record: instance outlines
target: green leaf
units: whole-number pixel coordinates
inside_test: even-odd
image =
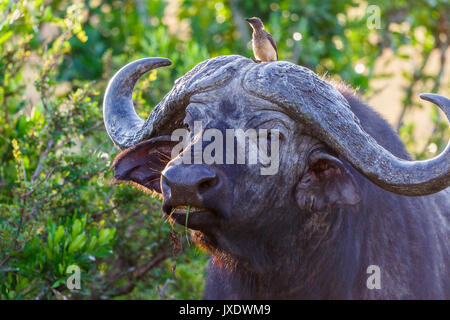
[[[72,229],[72,238],[74,238],[81,232],[82,228],[82,224],[80,220],[78,219],[77,218],[73,224]]]
[[[54,243],[55,245],[59,243],[59,242],[62,238],[64,235],[64,228],[61,224],[57,229],[55,233],[54,239]]]
[[[114,236],[115,230],[116,229],[110,228],[107,228],[100,230],[98,240],[100,245],[104,245],[111,241]]]
[[[84,234],[80,234],[70,243],[68,251],[69,253],[73,253],[79,250],[83,247],[86,242],[87,238],[85,234],[83,233]]]
[[[95,235],[93,235],[90,240],[88,247],[88,250],[91,251],[94,249],[97,243],[98,239]]]
[[[53,283],[51,287],[54,288],[58,287],[59,285],[60,287],[60,283],[61,285],[64,281],[63,279],[59,279]]]
[[[13,31],[9,31],[4,34],[0,36],[0,45],[1,45],[6,41],[10,39],[13,34]]]

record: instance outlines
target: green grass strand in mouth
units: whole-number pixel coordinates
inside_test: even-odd
[[[186,211],[185,229],[185,233],[186,239],[189,245],[190,245],[190,243],[188,235],[188,229],[187,227],[188,221],[190,210],[190,205],[188,205]]]

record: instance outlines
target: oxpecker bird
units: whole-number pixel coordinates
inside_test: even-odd
[[[264,62],[277,61],[278,59],[277,47],[275,41],[270,33],[266,31],[262,22],[260,18],[256,17],[244,19],[249,23],[253,30],[252,39],[253,52],[257,62]]]

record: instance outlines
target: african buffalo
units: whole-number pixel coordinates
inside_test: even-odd
[[[147,58],[132,62],[118,71],[108,86],[104,100],[104,121],[110,137],[117,146],[125,150],[117,156],[113,164],[116,179],[136,184],[163,197],[163,211],[179,224],[187,224],[196,243],[212,255],[206,283],[205,299],[450,299],[450,144],[438,157],[425,161],[412,161],[399,137],[377,113],[361,102],[350,89],[332,85],[306,68],[284,61],[257,64],[243,56],[231,55],[207,59],[176,81],[173,88],[154,109],[146,121],[139,118],[134,110],[132,94],[135,83],[146,71],[172,63],[166,58]],[[200,145],[200,151],[209,144],[192,134],[190,144],[175,158],[171,158],[176,142],[170,136],[174,130],[185,127],[191,130],[196,121],[201,123],[203,130],[214,129],[225,134],[226,129],[276,129],[279,134],[279,170],[273,175],[260,175],[260,169],[264,164],[185,163],[175,160]],[[422,94],[422,98],[439,105],[450,118],[450,99],[432,94]],[[267,137],[267,143],[276,141]]]

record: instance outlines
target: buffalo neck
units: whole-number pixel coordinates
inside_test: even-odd
[[[334,209],[327,212],[310,213],[303,221],[277,221],[276,230],[256,230],[254,238],[251,232],[233,244],[239,248],[240,257],[231,257],[234,263],[226,262],[227,268],[222,264],[224,257],[215,256],[216,266],[227,274],[231,292],[233,286],[243,289],[239,298],[273,298],[278,299],[322,297],[332,298],[331,293],[336,293],[336,285],[348,292],[345,288],[351,285],[354,275],[348,273],[348,265],[358,260],[359,251],[356,245],[354,229],[359,229],[353,225],[359,221],[350,218],[354,210]],[[302,213],[285,213],[281,216],[290,217]],[[264,234],[263,238],[257,238],[256,234]],[[285,231],[280,233],[277,229]]]

